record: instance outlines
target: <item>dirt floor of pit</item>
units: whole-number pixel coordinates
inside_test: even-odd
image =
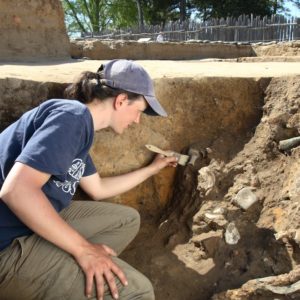
[[[299,294],[287,288],[300,280],[300,274],[294,273],[284,281],[277,280],[280,274],[289,274],[295,271],[300,260],[300,252],[295,232],[300,228],[299,165],[300,148],[284,152],[278,150],[278,141],[299,135],[300,105],[300,62],[253,62],[179,61],[141,61],[153,78],[168,77],[236,77],[273,78],[265,92],[265,101],[261,111],[262,119],[251,132],[237,139],[225,134],[208,145],[203,140],[191,146],[195,149],[204,153],[204,157],[196,165],[178,169],[173,197],[166,209],[159,217],[143,216],[144,223],[137,238],[124,253],[122,257],[149,277],[155,288],[157,300],[207,300],[213,297],[217,300],[229,299],[233,300],[300,299]],[[85,60],[54,63],[7,64],[0,67],[0,78],[16,78],[43,81],[55,81],[70,82],[78,72],[85,70],[95,70],[101,62]],[[236,196],[243,187],[250,187],[256,195],[258,200],[249,210],[243,210],[233,202]],[[224,239],[228,224],[233,222],[239,231],[240,239],[238,243],[233,245],[227,244]],[[256,287],[250,279],[267,278],[274,275],[274,281],[269,280],[269,287]],[[285,294],[271,292],[276,284],[286,287]],[[207,155],[204,149],[209,146],[213,152]],[[198,172],[206,168],[203,174]],[[277,240],[273,234],[279,234]]]

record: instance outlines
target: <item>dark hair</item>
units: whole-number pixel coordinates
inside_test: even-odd
[[[92,102],[96,98],[100,100],[104,100],[107,98],[115,97],[122,93],[127,94],[129,100],[133,101],[140,97],[141,95],[120,89],[112,88],[108,86],[101,82],[101,79],[103,79],[103,72],[96,73],[88,71],[84,71],[86,72],[81,73],[75,82],[71,84],[65,89],[64,94],[64,98],[77,100],[85,104]]]

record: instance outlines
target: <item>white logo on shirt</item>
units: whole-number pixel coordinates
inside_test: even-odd
[[[85,169],[85,164],[81,159],[77,158],[73,160],[72,164],[68,170],[68,173],[72,178],[76,179],[74,181],[70,181],[66,180],[64,182],[53,180],[57,187],[62,189],[63,192],[68,193],[72,195],[74,195],[77,187],[77,185],[80,180],[80,179],[84,173]]]

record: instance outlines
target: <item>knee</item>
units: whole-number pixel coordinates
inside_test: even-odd
[[[140,285],[137,290],[138,291],[140,292],[141,298],[141,299],[146,300],[154,300],[155,298],[154,294],[154,290],[152,284],[148,278],[143,275],[141,276],[144,278],[140,279]]]
[[[139,231],[141,220],[140,221],[140,216],[139,212],[135,209],[130,207],[126,207],[126,211],[127,221],[136,233]]]
[[[131,290],[130,294],[131,294],[132,298],[130,296],[130,299],[135,299],[148,300],[153,300],[155,299],[154,290],[152,284],[149,279],[139,272],[137,271],[133,274],[130,275],[128,279],[128,286]]]

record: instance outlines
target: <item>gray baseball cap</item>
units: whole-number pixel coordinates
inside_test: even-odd
[[[144,112],[149,115],[154,115],[167,116],[167,114],[155,96],[153,84],[151,79],[149,75],[143,67],[132,61],[123,59],[115,59],[117,60],[112,60],[100,66],[98,71],[103,71],[103,79],[101,79],[101,82],[110,87],[114,88],[118,88],[126,91],[131,92],[138,94],[143,95],[149,106]]]

